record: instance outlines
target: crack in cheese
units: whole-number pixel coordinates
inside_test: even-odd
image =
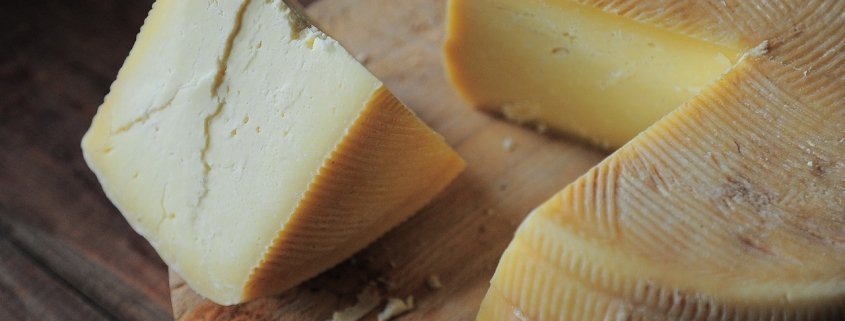
[[[513,60],[514,69],[547,67],[548,73],[491,76],[506,64],[485,65],[502,57],[534,57],[551,45],[533,38],[538,33],[556,33],[559,26],[579,22],[595,31],[617,26],[643,25],[698,41],[693,47],[666,55],[686,56],[685,50],[707,52],[715,46],[734,49],[741,54],[726,74],[720,65],[698,94],[692,94],[677,108],[666,106],[668,114],[652,124],[635,119],[612,119],[618,126],[646,126],[619,137],[588,120],[580,123],[594,132],[578,132],[611,146],[625,145],[528,215],[501,259],[478,314],[477,320],[845,320],[845,34],[845,1],[686,1],[452,0],[450,6],[450,39],[447,48],[453,80],[470,100],[497,96],[483,88],[468,94],[472,80],[495,82],[503,89],[521,80],[541,87],[524,99],[548,99],[539,92],[554,87],[549,81],[594,72],[595,64],[569,65],[580,69],[567,74],[557,62]],[[580,97],[588,103],[572,106],[534,106],[548,110],[599,117],[613,110],[595,107],[591,101],[614,99],[626,108],[641,100],[651,102],[657,97],[638,91],[611,97]],[[637,41],[596,62],[617,65],[638,57]],[[519,36],[497,29],[528,12],[514,27]],[[678,70],[694,70],[710,62],[692,59]],[[496,46],[523,38],[517,53]],[[603,49],[608,43],[586,43],[585,52]],[[479,28],[471,33],[487,39],[461,38],[464,29]],[[473,62],[469,56],[485,52],[490,56]],[[675,94],[665,87],[655,92],[657,96]],[[538,118],[553,126],[552,116]],[[492,72],[481,79],[478,70]],[[484,36],[484,29],[501,31]],[[584,91],[569,94],[592,95],[596,93]]]
[[[292,9],[279,0],[211,1],[160,0],[155,3],[130,54],[82,142],[85,158],[110,198],[136,231],[149,240],[165,262],[182,276],[193,289],[217,303],[232,304],[282,291],[338,263],[417,211],[459,173],[465,164],[437,134],[423,124],[335,41],[307,23]]]

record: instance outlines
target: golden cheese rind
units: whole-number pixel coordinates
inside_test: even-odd
[[[503,256],[477,320],[509,320],[515,312],[531,320],[612,320],[619,315],[624,320],[837,320],[845,316],[845,224],[841,211],[845,206],[845,145],[842,134],[845,129],[845,91],[842,80],[822,76],[788,82],[792,69],[764,58],[755,58],[740,65],[717,84],[646,131],[530,214]],[[815,93],[822,104],[801,101]],[[817,92],[809,93],[805,82],[813,83]]]
[[[430,129],[388,91],[382,87],[374,95],[345,138],[326,162],[293,213],[285,228],[273,242],[259,265],[252,274],[246,287],[245,299],[266,296],[291,287],[338,263],[364,247],[413,214],[426,204],[462,171],[466,164],[445,143],[442,138]]]
[[[710,27],[716,34],[701,26],[682,31],[710,40],[736,39],[750,49],[731,71],[649,128],[532,212],[520,227],[501,260],[476,319],[481,320],[838,320],[845,318],[845,118],[845,40],[843,29],[845,6],[842,2],[804,1],[782,24],[791,26],[757,39],[743,31],[764,27],[763,23],[743,29],[730,24]],[[648,16],[650,1],[618,1],[605,3],[604,9],[632,17]],[[768,20],[795,3],[781,1],[747,12]],[[654,17],[667,29],[689,17],[689,11],[666,10],[677,13]],[[743,15],[734,11],[729,19],[740,22]],[[761,40],[757,45],[742,43],[748,39]]]

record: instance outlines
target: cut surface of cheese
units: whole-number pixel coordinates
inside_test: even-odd
[[[449,11],[449,32],[445,48],[447,69],[455,88],[474,106],[486,110],[496,111],[517,122],[529,122],[586,138],[604,147],[617,148],[667,113],[691,98],[729,69],[737,60],[742,49],[735,46],[712,43],[629,19],[586,5],[568,1],[524,0],[471,0],[467,1],[451,1]]]
[[[584,6],[714,44],[746,49],[731,69],[596,166],[529,214],[501,259],[476,319],[485,320],[841,320],[845,319],[845,1],[703,1],[583,1]],[[546,1],[547,6],[556,6],[562,1]],[[538,25],[548,21],[534,16]]]
[[[204,1],[159,0],[155,3],[132,50],[82,142],[85,157],[108,196],[136,231],[149,240],[165,262],[200,294],[220,304],[233,304],[283,291],[338,263],[420,209],[459,173],[465,164],[443,139],[424,124],[334,40],[310,25],[293,9],[280,0]]]

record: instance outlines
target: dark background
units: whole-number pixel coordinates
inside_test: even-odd
[[[0,5],[0,320],[171,320],[166,268],[149,245],[133,231],[105,197],[98,183],[83,161],[80,148],[80,140],[127,54],[152,4],[153,0],[1,0]]]

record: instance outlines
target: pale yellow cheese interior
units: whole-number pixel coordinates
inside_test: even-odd
[[[739,49],[714,44],[629,19],[572,1],[513,0],[492,0],[488,1],[450,1],[449,32],[446,47],[447,70],[456,88],[473,106],[496,111],[515,121],[533,123],[585,138],[604,147],[616,148],[622,145],[661,117],[691,98],[731,68],[741,55]]]
[[[334,220],[330,213],[301,203],[322,169],[328,166],[351,166],[333,154],[346,139],[352,125],[367,121],[359,119],[366,108],[382,108],[370,102],[383,85],[354,59],[338,43],[307,23],[280,0],[208,1],[157,0],[132,50],[82,143],[85,157],[111,200],[138,232],[148,239],[168,265],[180,274],[197,292],[219,303],[230,304],[285,289],[267,286],[254,294],[247,288],[252,274],[261,266],[260,276],[283,280],[286,288],[324,269],[378,236],[368,235],[352,240],[321,237],[315,240],[306,231],[285,229],[295,210],[306,211],[298,220]],[[354,212],[354,203],[344,215],[362,224],[379,219],[379,228],[363,226],[329,226],[344,235],[363,233],[377,234],[417,210],[421,203],[402,201],[409,206]],[[418,122],[407,128],[424,128],[419,136],[399,137],[393,141],[415,140],[420,144],[406,153],[424,160],[428,157],[450,160],[454,166],[440,172],[445,183],[456,174],[461,162],[436,135]],[[308,243],[321,261],[276,276],[272,273],[302,262],[284,262],[268,267],[263,262],[275,259],[270,249],[279,236]],[[420,180],[416,192],[423,202],[444,185]],[[321,187],[346,177],[331,177],[332,171],[320,177]],[[397,125],[412,115],[399,104],[397,110]],[[337,188],[338,194],[354,187],[353,180]],[[291,245],[281,242],[274,251],[290,250]],[[434,146],[439,154],[424,150],[421,146]],[[364,200],[371,190],[358,190]],[[379,215],[391,215],[397,219],[380,219]],[[431,167],[443,163],[430,158]],[[394,189],[405,192],[404,184]]]

